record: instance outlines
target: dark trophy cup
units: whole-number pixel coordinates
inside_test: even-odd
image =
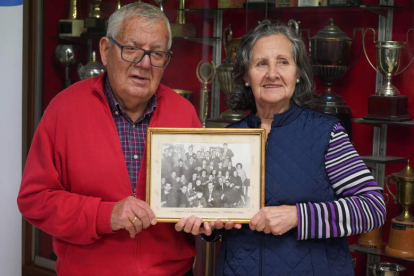
[[[350,52],[354,39],[349,38],[338,26],[334,25],[334,18],[329,19],[330,24],[325,27],[310,39],[310,57],[314,74],[324,83],[325,87],[323,91],[317,95],[314,110],[318,112],[334,116],[341,120],[350,135],[351,133],[351,124],[352,112],[345,102],[332,88],[334,82],[342,77],[350,67]]]

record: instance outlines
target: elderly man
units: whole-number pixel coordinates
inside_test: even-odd
[[[145,151],[146,131],[148,126],[167,127],[201,127],[194,108],[190,103],[160,82],[164,72],[173,54],[169,51],[171,44],[171,33],[168,20],[158,8],[144,3],[133,3],[118,10],[110,17],[107,36],[101,39],[99,46],[103,64],[107,67],[107,71],[101,76],[76,83],[56,96],[47,108],[36,132],[27,161],[18,198],[19,209],[29,222],[53,236],[54,249],[57,256],[56,270],[59,276],[71,275],[129,275],[190,275],[195,253],[191,232],[199,233],[201,222],[199,218],[182,219],[179,224],[157,223],[154,213],[145,201],[146,157]],[[204,225],[204,232],[211,233],[208,223]]]

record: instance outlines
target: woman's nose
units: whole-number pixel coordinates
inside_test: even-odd
[[[268,78],[273,79],[278,78],[279,76],[279,69],[276,64],[272,64],[268,67],[268,71],[267,74]]]

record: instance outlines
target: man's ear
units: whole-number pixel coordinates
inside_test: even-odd
[[[105,66],[107,66],[107,57],[109,49],[109,42],[110,42],[109,38],[105,37],[103,37],[100,39],[99,46],[100,52],[102,64]]]

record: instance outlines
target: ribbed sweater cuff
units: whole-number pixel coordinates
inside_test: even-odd
[[[97,232],[99,235],[112,233],[114,232],[111,227],[111,216],[113,208],[114,208],[115,202],[101,202],[98,208],[97,219],[96,225],[97,229]]]

